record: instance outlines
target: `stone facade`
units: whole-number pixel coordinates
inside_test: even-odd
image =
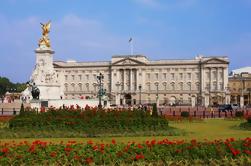
[[[208,106],[210,104],[230,103],[227,90],[228,82],[228,68],[229,62],[227,57],[210,57],[198,56],[194,59],[180,60],[149,60],[146,56],[140,55],[135,55],[133,56],[112,56],[111,61],[83,62],[69,61],[65,62],[61,61],[54,61],[53,63],[56,74],[56,78],[61,90],[60,94],[62,98],[68,99],[87,98],[96,98],[98,90],[97,83],[97,76],[101,72],[104,76],[104,87],[111,102],[117,105],[124,104],[128,104],[151,103],[156,102],[161,105],[166,104],[194,105],[196,104]]]
[[[242,71],[244,72],[232,73],[229,77],[229,89],[231,93],[231,103],[237,104],[241,106],[242,107],[247,105],[251,105],[251,72],[246,72]]]

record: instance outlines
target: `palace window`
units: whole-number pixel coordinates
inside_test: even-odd
[[[217,83],[215,82],[213,82],[213,90],[217,90]]]
[[[147,86],[147,90],[150,91],[151,89],[150,83],[147,83],[146,86]]]
[[[82,79],[82,75],[79,75],[79,81],[83,80]]]
[[[167,78],[167,74],[165,73],[163,73],[163,79],[166,79]]]
[[[165,82],[164,81],[163,85],[165,92],[167,89],[167,83]]]
[[[174,80],[174,78],[175,74],[173,73],[171,73],[171,79]]]
[[[89,75],[87,73],[86,78],[86,80],[89,80]]]
[[[68,75],[65,75],[65,81],[69,80],[68,79]]]
[[[75,91],[75,84],[73,82],[71,85],[71,91]]]
[[[198,81],[196,84],[196,90],[200,90],[200,83]]]
[[[82,91],[82,84],[80,83],[79,82],[78,87],[79,91]]]
[[[191,80],[191,73],[187,73],[187,76],[188,80]]]
[[[183,83],[181,82],[179,83],[180,89],[181,90],[183,90]]]
[[[208,90],[209,92],[210,88],[210,83],[206,83],[206,88],[205,86],[206,90]]]
[[[87,82],[86,87],[86,91],[89,92],[89,84]]]
[[[155,73],[155,79],[159,80],[158,79],[158,73]]]
[[[219,83],[219,90],[223,90],[223,83]]]
[[[199,73],[197,71],[195,74],[196,79],[198,80],[199,78]]]
[[[189,82],[187,83],[188,89],[190,92],[191,90],[191,82]]]
[[[147,79],[150,79],[150,73],[147,73]]]
[[[175,90],[175,83],[173,81],[171,84],[171,90]]]
[[[72,75],[72,79],[74,82],[75,77],[76,76]]]
[[[65,84],[65,90],[67,93],[68,89],[68,84]]]
[[[179,73],[179,76],[180,80],[183,80],[183,73]]]

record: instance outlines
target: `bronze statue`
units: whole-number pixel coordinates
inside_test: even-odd
[[[42,30],[42,37],[39,41],[39,44],[38,44],[40,48],[43,44],[44,45],[49,48],[50,48],[50,40],[48,35],[50,31],[51,22],[49,21],[50,22],[43,24],[44,23],[39,23],[43,26],[41,26]]]

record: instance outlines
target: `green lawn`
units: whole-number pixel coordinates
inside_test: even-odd
[[[218,139],[224,139],[228,138],[233,137],[236,139],[239,139],[247,137],[251,137],[251,131],[244,130],[240,128],[239,127],[240,123],[245,122],[242,120],[235,120],[213,119],[206,119],[206,120],[198,122],[190,122],[186,121],[178,122],[170,122],[170,126],[185,131],[187,134],[183,136],[172,136],[142,137],[115,137],[93,138],[42,138],[44,139],[39,138],[39,140],[42,140],[54,142],[58,142],[62,141],[66,142],[69,140],[75,140],[81,142],[85,142],[89,140],[93,140],[95,142],[111,142],[112,139],[114,139],[118,142],[126,142],[130,141],[141,142],[146,140],[155,139],[159,140],[165,138],[167,138],[171,140],[182,140],[180,139],[188,140],[195,139],[203,141],[205,139],[211,140]],[[0,139],[1,142],[7,142],[14,140],[18,142],[23,140],[32,141],[37,139],[35,138],[28,138],[24,139]]]
[[[188,122],[184,122],[176,123],[172,122],[171,121],[170,126],[181,129],[187,132],[186,136],[182,136],[174,137],[173,138],[190,140],[193,139],[202,140],[207,139],[211,140],[216,139],[224,139],[228,138],[233,137],[237,139],[249,137],[251,137],[251,131],[244,130],[239,127],[240,123],[244,122],[246,120],[234,120],[214,119],[206,119],[202,122],[191,122],[193,123]]]

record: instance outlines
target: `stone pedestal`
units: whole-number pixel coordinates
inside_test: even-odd
[[[35,84],[40,91],[39,99],[43,100],[56,99],[60,99],[62,89],[60,88],[60,84],[58,80],[58,77],[53,65],[53,57],[54,51],[50,48],[43,46],[35,50],[36,56],[36,65],[31,77],[31,81]]]

